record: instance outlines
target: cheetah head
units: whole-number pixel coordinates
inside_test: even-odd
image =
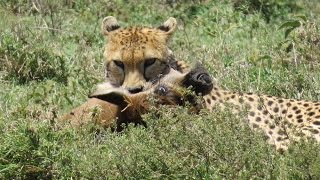
[[[160,77],[167,74],[170,70],[170,62],[171,51],[169,50],[167,45],[170,38],[174,32],[177,24],[176,19],[171,17],[160,26],[156,28],[139,27],[121,28],[115,17],[109,16],[103,19],[102,26],[102,32],[108,41],[105,46],[104,52],[104,56],[106,63],[106,78],[113,86],[125,88],[132,94],[146,90],[145,84],[148,82],[156,81]]]

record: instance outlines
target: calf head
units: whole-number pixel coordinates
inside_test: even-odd
[[[190,85],[192,90],[198,94],[205,95],[210,92],[213,86],[209,74],[199,65],[198,65],[188,73],[181,73],[172,69],[170,71],[167,75],[161,78],[160,82],[152,83],[147,84],[148,90],[138,93],[132,94],[127,89],[120,87],[114,87],[112,84],[108,83],[99,84],[94,92],[89,97],[90,99],[85,103],[72,111],[66,119],[71,119],[71,121],[79,121],[79,117],[90,119],[90,115],[88,118],[89,111],[98,105],[100,111],[96,118],[96,121],[109,128],[113,122],[116,122],[116,130],[120,132],[123,128],[123,124],[133,123],[147,126],[140,115],[147,113],[150,107],[154,105],[184,105],[188,100],[194,108],[198,110],[200,106],[195,102],[195,94],[188,93],[187,89]],[[156,100],[156,104],[150,102],[151,98]]]

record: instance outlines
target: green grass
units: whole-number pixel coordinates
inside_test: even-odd
[[[59,129],[54,122],[55,118],[85,101],[88,94],[96,83],[103,80],[103,60],[102,55],[104,39],[100,32],[100,22],[104,16],[113,15],[124,25],[159,25],[172,15],[179,20],[179,27],[170,45],[178,58],[192,63],[200,59],[221,86],[230,90],[268,94],[290,98],[313,100],[320,100],[320,34],[319,23],[320,3],[316,0],[305,1],[273,0],[256,1],[252,0],[217,1],[145,1],[147,2],[118,0],[112,1],[36,1],[16,0],[0,2],[0,143],[0,179],[106,179],[146,179],[157,178],[168,179],[185,178],[200,179],[320,179],[320,146],[312,141],[293,144],[287,152],[279,153],[266,143],[263,134],[251,131],[244,121],[245,115],[237,117],[226,111],[217,110],[211,113],[204,111],[198,115],[189,114],[186,108],[162,108],[160,112],[153,110],[143,118],[148,122],[148,128],[130,127],[123,132],[117,134],[93,125],[76,129]]]

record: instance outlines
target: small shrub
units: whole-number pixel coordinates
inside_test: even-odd
[[[28,40],[18,38],[11,34],[3,33],[0,42],[0,61],[1,65],[0,70],[4,72],[5,79],[10,79],[15,81],[19,83],[26,83],[34,80],[39,81],[47,79],[54,79],[61,82],[66,82],[67,78],[67,71],[65,61],[63,57],[56,54],[52,51],[50,47],[45,44],[37,45],[32,43],[36,42],[28,42]]]
[[[299,10],[300,8],[295,1],[287,0],[234,0],[234,6],[235,10],[243,12],[245,14],[251,14],[259,12],[263,15],[264,19],[268,22],[273,18],[282,17],[286,15],[287,13]]]
[[[320,31],[318,25],[314,22],[308,20],[303,16],[299,16],[294,19],[284,22],[279,28],[280,30],[285,29],[284,34],[285,40],[279,43],[279,45],[283,53],[282,59],[283,58],[293,63],[297,66],[298,63],[305,63],[315,65],[319,65],[320,61],[319,62],[320,56],[320,51],[318,50],[320,45]]]

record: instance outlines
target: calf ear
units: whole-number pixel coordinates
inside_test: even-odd
[[[102,22],[101,28],[102,32],[102,34],[107,35],[111,32],[120,28],[120,26],[116,18],[112,16],[108,16],[104,18]]]
[[[87,97],[91,98],[95,98],[112,103],[118,105],[123,105],[127,104],[126,100],[129,93],[125,90],[121,88],[114,87],[109,83],[104,83],[97,85],[96,90]]]
[[[172,17],[171,17],[160,26],[157,28],[159,29],[165,33],[169,35],[173,34],[176,29],[177,23],[176,19]]]
[[[212,91],[213,87],[213,81],[209,73],[208,72],[200,62],[197,62],[196,66],[186,75],[184,80],[183,83],[184,86],[187,87],[191,86],[193,91],[197,92],[196,93],[196,94],[200,94],[203,96],[208,94]]]

